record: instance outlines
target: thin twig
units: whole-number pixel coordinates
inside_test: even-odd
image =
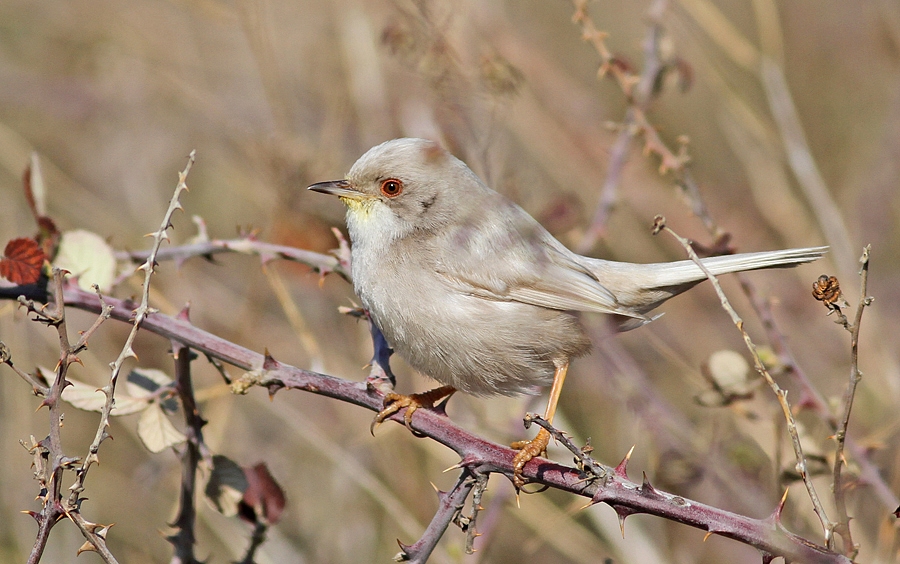
[[[188,161],[183,171],[179,173],[179,179],[167,210],[158,230],[149,235],[154,239],[148,259],[137,269],[144,271],[145,275],[140,305],[135,309],[131,330],[117,358],[111,365],[110,381],[101,390],[107,398],[101,412],[100,421],[93,441],[90,446],[88,455],[77,472],[77,480],[70,488],[71,493],[68,502],[70,510],[76,511],[80,504],[79,495],[83,491],[86,478],[91,466],[99,460],[98,454],[101,443],[108,437],[109,417],[115,405],[114,394],[120,372],[125,361],[136,356],[132,347],[138,331],[148,315],[155,312],[149,305],[150,280],[157,264],[156,256],[163,241],[168,239],[167,231],[171,225],[171,218],[175,211],[182,208],[179,198],[187,188],[186,179],[195,160],[196,152],[192,151],[188,157]]]
[[[549,432],[556,442],[561,444],[575,455],[578,467],[591,475],[585,480],[594,479],[605,479],[613,473],[613,469],[597,462],[589,455],[593,448],[587,447],[583,448],[576,446],[569,436],[563,432],[557,429],[544,418],[535,414],[526,414],[525,419],[525,423],[526,427],[532,423],[536,424]]]
[[[680,236],[671,229],[665,225],[665,219],[661,216],[657,216],[654,225],[654,234],[664,230],[674,237],[684,248],[691,260],[700,268],[710,281],[714,288],[723,308],[729,315],[741,334],[746,345],[754,361],[754,366],[757,371],[765,380],[776,396],[782,409],[787,425],[795,455],[797,461],[796,468],[802,479],[813,504],[814,510],[823,528],[826,543],[829,547],[832,541],[835,524],[829,520],[808,471],[806,458],[803,451],[796,425],[790,405],[787,399],[787,392],[779,386],[761,360],[755,345],[744,327],[743,321],[731,305],[716,278],[704,265],[691,246],[690,242]]]
[[[106,545],[106,536],[112,525],[103,525],[87,522],[79,511],[70,511],[66,515],[79,529],[87,540],[78,551],[78,553],[89,551],[96,552],[106,563],[116,563],[117,561]]]
[[[853,403],[857,386],[862,376],[858,363],[859,330],[864,309],[872,303],[873,299],[867,295],[867,289],[870,246],[866,245],[860,258],[860,296],[853,325],[848,328],[851,334],[851,362],[849,378],[843,401],[843,413],[835,435],[835,451],[833,473],[833,483],[835,502],[838,519],[835,531],[844,539],[844,552],[852,558],[856,557],[859,547],[853,543],[850,527],[850,518],[847,511],[843,482],[842,469],[846,461],[844,455],[844,447]]]
[[[0,340],[0,362],[8,366],[27,383],[32,386],[34,395],[45,397],[49,394],[50,389],[46,382],[41,381],[34,375],[23,371],[14,365],[11,353],[7,345]]]
[[[474,547],[475,539],[481,536],[477,528],[478,516],[484,509],[481,503],[484,492],[486,491],[489,479],[489,475],[485,474],[480,474],[475,477],[476,481],[473,489],[472,498],[472,510],[469,516],[464,517],[460,516],[465,525],[463,529],[466,533],[466,539],[465,550],[466,554],[473,554],[477,551]]]
[[[339,257],[282,245],[278,245],[257,240],[251,236],[241,238],[226,240],[214,240],[169,247],[160,250],[156,255],[156,261],[171,260],[180,263],[190,258],[199,257],[210,259],[216,254],[227,253],[238,253],[259,256],[264,263],[278,258],[304,264],[323,274],[334,272],[349,281],[349,270]],[[116,252],[117,260],[145,263],[149,255],[149,251]]]

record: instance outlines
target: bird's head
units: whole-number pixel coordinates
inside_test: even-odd
[[[458,217],[461,210],[478,204],[478,200],[490,191],[467,166],[435,142],[422,139],[404,138],[388,141],[372,148],[359,158],[351,168],[346,179],[319,183],[308,186],[311,190],[338,196],[347,206],[347,221],[352,240],[357,241],[362,237],[399,238],[413,233],[437,229]]]

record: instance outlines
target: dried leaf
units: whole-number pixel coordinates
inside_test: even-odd
[[[62,399],[77,408],[88,411],[100,412],[105,404],[106,396],[98,387],[69,378],[70,385],[62,391]],[[114,416],[121,416],[136,413],[145,409],[149,404],[146,400],[116,393],[114,408],[110,415]],[[39,369],[42,375],[48,370]]]
[[[39,280],[45,257],[44,253],[36,241],[30,238],[19,238],[9,241],[4,250],[4,255],[0,261],[0,276],[18,285],[33,284]]]
[[[89,291],[92,285],[96,284],[104,291],[108,291],[114,279],[116,266],[116,262],[113,250],[99,235],[85,230],[76,230],[63,233],[56,258],[54,262],[56,266],[67,270],[78,278],[79,286]]]
[[[252,467],[243,469],[248,485],[240,505],[240,513],[242,518],[253,523],[261,522],[270,525],[277,523],[282,515],[286,501],[284,491],[272,476],[265,463],[261,462]]]
[[[150,404],[142,413],[137,428],[138,435],[146,447],[153,453],[158,453],[168,448],[179,444],[185,441],[187,437],[174,427],[158,404]]]
[[[217,510],[224,515],[231,517],[238,513],[240,503],[248,487],[248,479],[243,469],[235,462],[223,455],[214,455],[213,460],[213,468],[205,488],[205,495]]]

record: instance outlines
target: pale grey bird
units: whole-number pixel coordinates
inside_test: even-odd
[[[351,243],[353,288],[392,348],[416,369],[445,385],[429,393],[410,396],[389,395],[376,423],[405,406],[407,425],[414,410],[459,390],[478,395],[535,393],[536,388],[553,383],[545,419],[552,420],[570,359],[586,354],[592,346],[578,319],[577,311],[614,315],[622,331],[636,328],[654,319],[647,314],[669,298],[689,289],[707,277],[692,260],[647,265],[616,262],[582,256],[567,249],[518,205],[486,186],[464,163],[430,140],[397,138],[370,149],[353,165],[346,179],[315,184],[308,189],[338,196],[348,207],[346,217]],[[827,246],[703,258],[704,266],[715,274],[803,264],[823,256]],[[518,488],[524,483],[521,473],[526,463],[545,449],[550,436],[543,429],[534,440],[526,444],[517,457],[514,481]]]

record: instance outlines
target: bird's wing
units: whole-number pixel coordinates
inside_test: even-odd
[[[456,290],[486,299],[521,302],[550,309],[615,314],[647,320],[645,316],[619,304],[616,298],[579,259],[516,205],[508,209],[515,213],[485,218],[478,226],[470,225],[446,234],[438,247],[443,250],[434,266],[435,270]]]

